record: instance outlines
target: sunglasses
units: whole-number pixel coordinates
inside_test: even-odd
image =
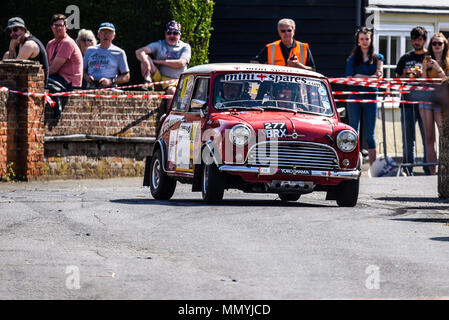
[[[66,25],[64,24],[53,24],[52,26],[56,28],[63,27]]]
[[[432,42],[432,45],[435,46],[441,46],[445,43],[441,42]]]
[[[291,33],[292,31],[292,29],[284,29],[279,31],[282,33],[288,32]]]
[[[169,35],[178,35],[181,33],[177,31],[167,31],[166,34]]]
[[[18,27],[14,27],[9,29],[10,33],[13,32],[15,33],[16,32],[21,29]]]
[[[80,41],[87,42],[93,42],[93,40],[91,39],[83,38],[79,40],[82,40]]]

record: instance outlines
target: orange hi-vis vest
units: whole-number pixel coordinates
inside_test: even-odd
[[[283,57],[281,47],[280,48],[281,39],[272,43],[267,44],[266,46],[268,50],[268,64],[286,66],[287,64]],[[290,50],[289,60],[294,54],[297,57],[299,62],[306,65],[307,59],[307,54],[309,45],[306,43],[302,43],[296,40],[296,46]]]

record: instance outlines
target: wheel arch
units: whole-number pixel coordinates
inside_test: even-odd
[[[160,139],[155,141],[154,145],[153,146],[151,155],[147,156],[145,162],[144,178],[143,182],[143,186],[149,187],[150,185],[150,166],[152,158],[154,154],[157,150],[161,150],[162,160],[162,168],[164,172],[167,172],[166,167],[166,145],[163,139],[162,138]]]

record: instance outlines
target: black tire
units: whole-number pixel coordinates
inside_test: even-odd
[[[202,181],[202,198],[205,203],[216,203],[220,202],[223,198],[224,192],[224,178],[223,174],[219,171],[218,167],[213,163],[211,164],[203,166]]]
[[[151,193],[153,197],[158,200],[169,200],[173,195],[175,191],[177,181],[167,176],[163,169],[162,164],[162,155],[161,150],[157,150],[154,154],[151,160],[150,171],[150,177],[149,181]]]
[[[343,207],[353,207],[357,204],[359,189],[360,178],[355,180],[350,180],[341,182],[336,188],[336,199],[338,206]]]
[[[285,202],[292,201],[296,201],[300,199],[301,194],[294,194],[284,193],[282,194],[278,194],[281,201]]]

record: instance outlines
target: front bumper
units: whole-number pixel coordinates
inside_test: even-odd
[[[222,165],[218,168],[221,172],[242,173],[246,173],[264,175],[266,176],[280,174],[300,176],[311,177],[331,178],[335,178],[351,180],[355,180],[359,178],[361,174],[361,170],[343,171],[329,171],[313,170],[291,169],[285,169],[266,167],[237,166]]]

